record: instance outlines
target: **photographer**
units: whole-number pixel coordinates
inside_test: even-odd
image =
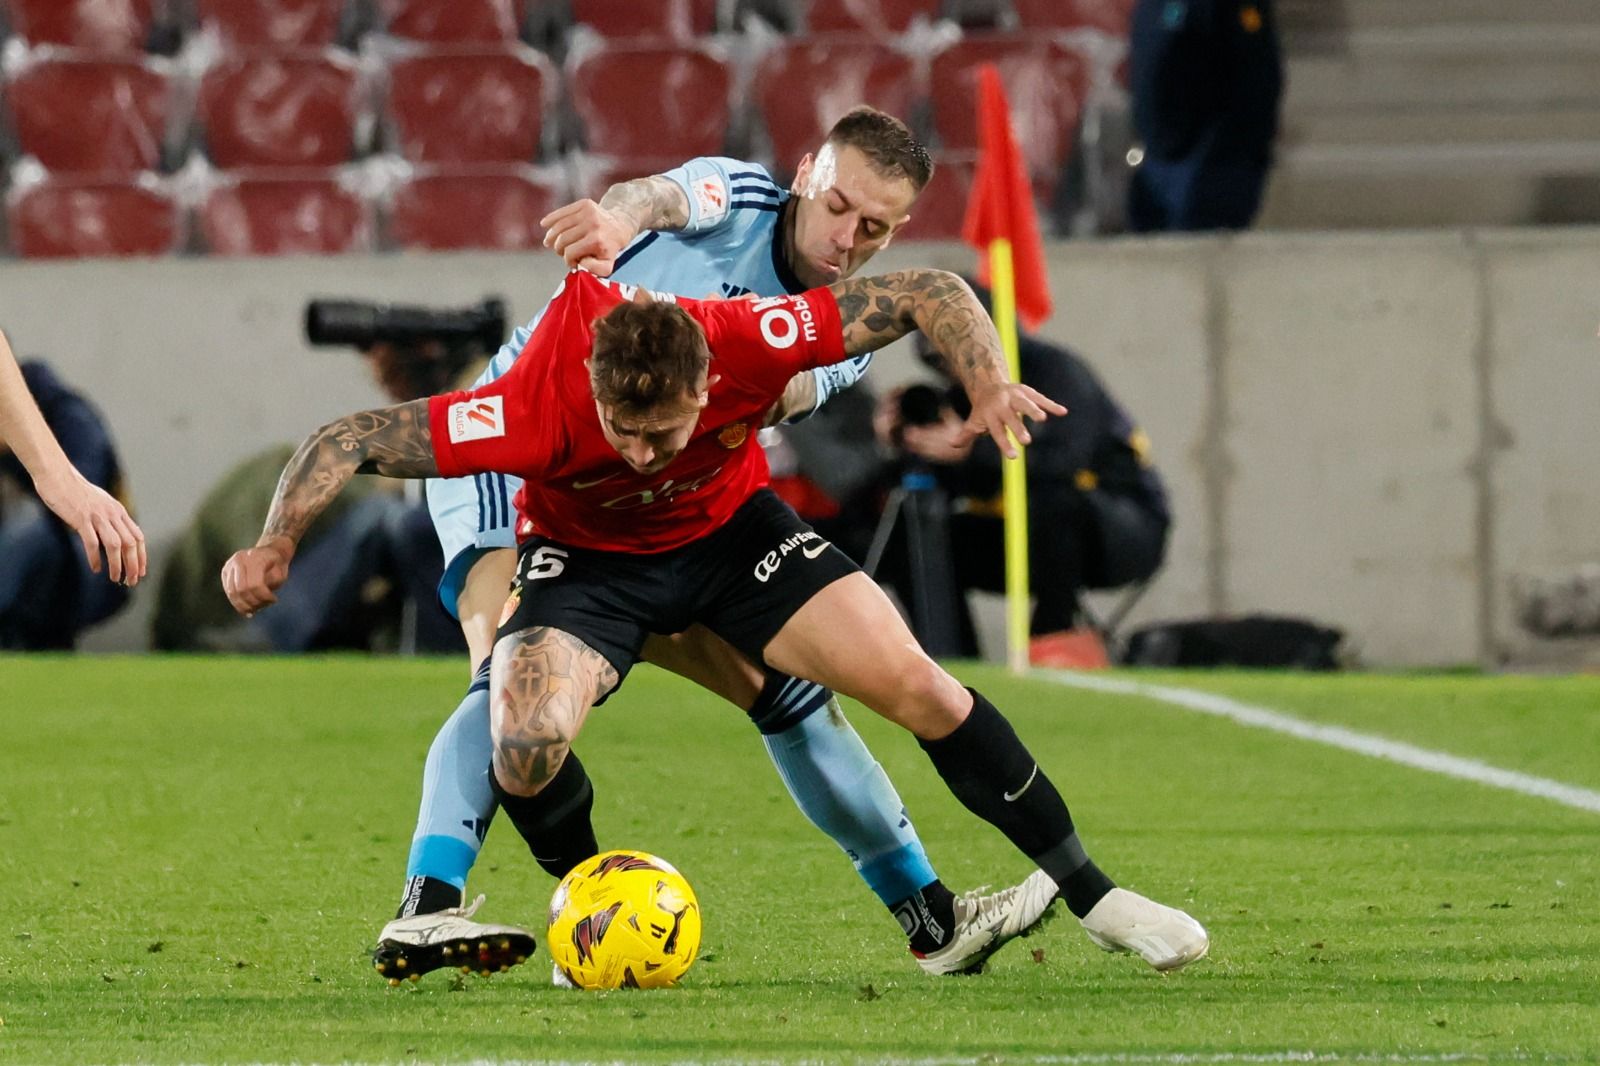
[[[162,580],[152,624],[152,644],[162,650],[299,651],[314,649],[390,650],[402,644],[402,605],[413,604],[415,648],[424,652],[458,652],[463,644],[458,628],[439,606],[434,591],[444,565],[425,502],[404,498],[376,479],[362,479],[315,524],[297,561],[295,577],[280,591],[279,609],[244,622],[229,606],[215,579],[236,540],[253,536],[263,521],[291,446],[284,443],[252,457],[230,470],[206,497],[176,546]],[[436,310],[321,299],[306,307],[306,333],[312,345],[359,350],[383,394],[395,402],[405,402],[469,385],[506,328],[504,306],[496,299],[465,309]]]
[[[1023,333],[1019,336],[1020,380],[1066,404],[1070,414],[1031,428],[1033,440],[1026,453],[1031,591],[1037,603],[1031,621],[1030,659],[1037,665],[1084,666],[1105,654],[1097,636],[1082,628],[1080,597],[1082,590],[1114,588],[1152,577],[1163,561],[1171,518],[1165,490],[1150,461],[1148,441],[1083,361],[1067,350]],[[893,449],[900,470],[919,465],[931,473],[950,500],[949,545],[955,580],[960,589],[1005,590],[1004,526],[1001,503],[1001,458],[992,440],[971,440],[960,431],[968,408],[936,353],[919,340],[919,356],[947,382],[946,387],[912,386],[881,405],[875,422],[880,440]],[[908,576],[905,550],[893,543],[878,576],[902,588]],[[961,653],[974,656],[978,649],[964,597],[959,597]],[[987,306],[988,293],[976,289]]]

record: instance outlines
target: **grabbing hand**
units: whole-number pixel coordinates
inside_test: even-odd
[[[233,608],[244,617],[252,617],[256,611],[277,602],[275,592],[287,579],[293,551],[283,543],[276,542],[241,550],[233,554],[223,568],[221,576],[224,589]]]
[[[131,587],[139,582],[147,571],[147,554],[144,534],[118,500],[86,479],[74,469],[69,468],[70,473],[58,479],[36,482],[35,486],[43,503],[77,533],[83,544],[90,568],[99,574],[103,550],[109,579]]]
[[[568,266],[584,269],[602,277],[608,276],[614,271],[616,258],[638,233],[632,223],[590,199],[583,199],[557,209],[540,220],[540,225],[547,230],[542,244],[561,255]]]
[[[1000,382],[986,387],[971,395],[972,411],[964,427],[965,434],[972,439],[986,431],[1006,458],[1016,458],[1018,453],[1011,437],[1025,445],[1031,442],[1031,437],[1023,421],[1024,417],[1043,422],[1049,415],[1066,415],[1067,408],[1045,396],[1032,387],[1017,382]]]
[[[924,425],[904,425],[901,429],[901,447],[907,452],[931,463],[948,465],[963,462],[970,454],[975,437],[954,412],[946,409],[940,422]]]

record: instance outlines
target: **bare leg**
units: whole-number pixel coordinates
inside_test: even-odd
[[[594,701],[619,683],[618,673],[604,657],[574,636],[549,627],[536,627],[509,634],[496,642],[490,677],[494,779],[501,790],[513,796],[534,796],[556,776]]]

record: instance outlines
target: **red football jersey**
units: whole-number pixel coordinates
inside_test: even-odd
[[[678,547],[712,532],[769,479],[767,462],[756,438],[763,419],[794,374],[845,359],[838,305],[828,289],[750,301],[676,300],[705,329],[711,354],[710,374],[717,377],[689,444],[660,472],[640,475],[630,468],[603,435],[585,364],[592,348],[592,323],[632,294],[634,289],[575,270],[568,274],[515,363],[503,376],[477,389],[432,397],[429,410],[434,452],[441,475],[451,477],[486,472],[513,474],[526,480],[517,498],[519,540],[537,531],[567,545],[650,554]]]

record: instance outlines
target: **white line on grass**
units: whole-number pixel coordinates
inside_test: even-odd
[[[1575,1060],[1517,1052],[1489,1055],[1473,1052],[1426,1054],[1367,1052],[1340,1053],[1305,1050],[1255,1053],[1093,1053],[1031,1056],[1006,1054],[915,1058],[794,1058],[683,1059],[669,1060],[679,1066],[837,1066],[841,1063],[861,1062],[879,1066],[982,1066],[987,1063],[1033,1064],[1037,1066],[1197,1066],[1204,1064],[1251,1066],[1272,1066],[1276,1064],[1326,1064],[1349,1063],[1402,1066],[1417,1064],[1469,1064],[1505,1061],[1556,1064]],[[634,1066],[635,1059],[538,1059],[534,1060],[470,1060],[461,1066]],[[337,1066],[361,1066],[347,1061]]]
[[[1265,729],[1411,767],[1545,799],[1588,812],[1600,813],[1600,792],[1549,779],[1500,768],[1481,762],[1337,726],[1313,723],[1275,711],[1206,692],[1143,683],[1096,675],[1035,669],[1033,675],[1050,682],[1105,693],[1140,696],[1233,721],[1238,724]]]

